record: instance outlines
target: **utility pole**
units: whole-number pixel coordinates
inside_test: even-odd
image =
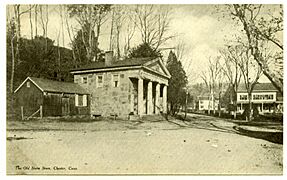
[[[184,118],[186,121],[187,113],[187,109],[188,95],[188,91],[186,91],[185,105],[185,118]]]
[[[184,120],[186,120],[187,114],[187,109],[188,95],[188,89],[186,86],[184,89],[186,93],[185,102],[185,115]]]

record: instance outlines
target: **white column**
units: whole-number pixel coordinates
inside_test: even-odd
[[[139,78],[138,81],[138,115],[142,115],[143,113],[143,79]]]
[[[167,85],[164,85],[163,90],[163,103],[162,101],[163,109],[163,113],[167,113]]]
[[[160,92],[160,85],[158,82],[156,85],[155,101],[155,114],[159,114],[160,112],[160,106],[159,102]]]
[[[148,82],[147,95],[147,114],[153,114],[153,110],[152,95],[153,97],[152,92],[152,82],[150,81]]]

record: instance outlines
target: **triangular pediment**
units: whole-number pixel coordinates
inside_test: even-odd
[[[169,72],[163,63],[158,57],[157,59],[150,61],[144,64],[144,66],[160,74],[165,75],[165,76],[170,77],[170,73]]]
[[[160,73],[165,74],[162,68],[158,62],[152,64],[148,66],[146,66]]]

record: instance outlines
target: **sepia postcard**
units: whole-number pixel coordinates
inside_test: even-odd
[[[279,175],[283,175],[283,28],[283,4],[27,4],[9,3],[6,8],[6,175],[17,175]]]

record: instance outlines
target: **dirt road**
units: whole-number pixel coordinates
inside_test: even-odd
[[[95,126],[100,124],[90,122],[88,130],[79,129],[71,130],[44,130],[38,131],[34,129],[33,131],[25,130],[7,130],[7,137],[10,138],[7,142],[7,174],[282,174],[283,168],[283,146],[264,140],[241,135],[232,132],[209,128],[198,128],[205,127],[208,120],[205,116],[196,116],[200,121],[195,124],[198,126],[183,127],[179,126],[174,123],[164,121],[160,122],[145,122],[137,125],[135,128],[99,130],[92,130]],[[216,121],[217,125],[224,124],[224,128],[229,127],[227,122]]]

